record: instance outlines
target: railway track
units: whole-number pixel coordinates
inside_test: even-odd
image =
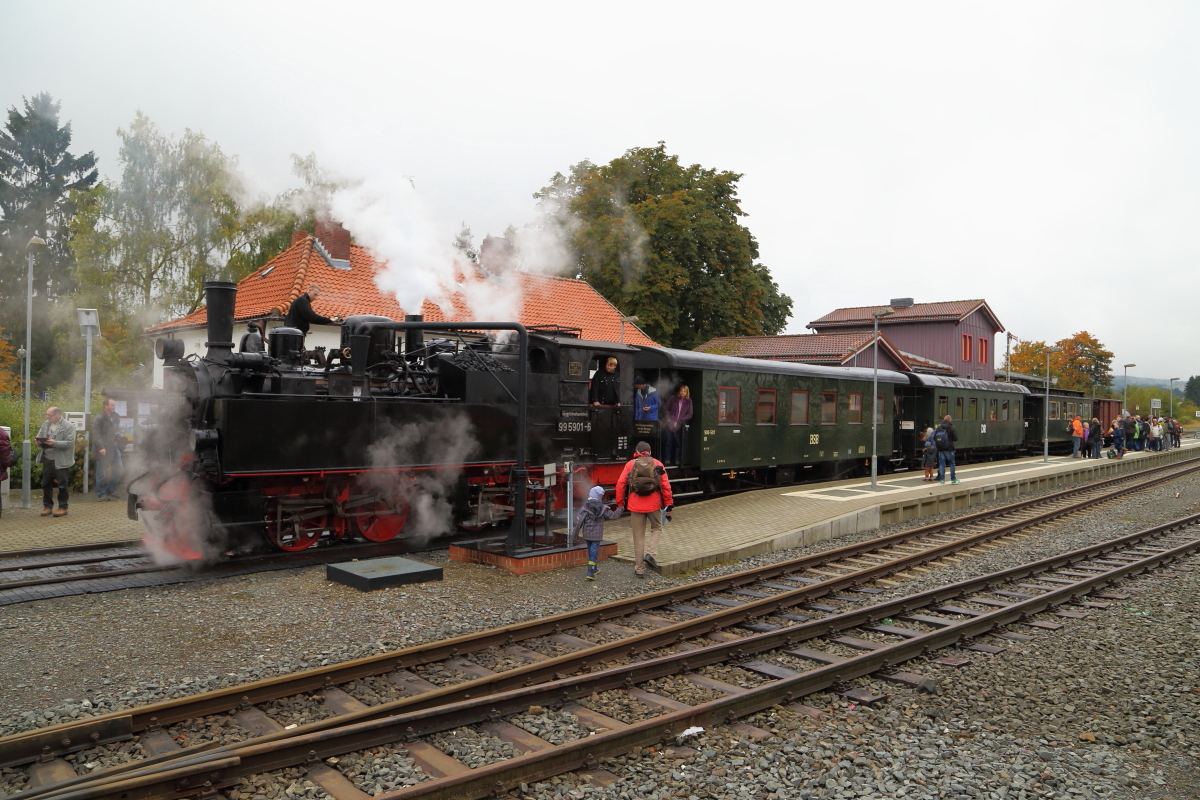
[[[32,789],[13,797],[64,800],[134,800],[202,795],[237,785],[245,778],[286,767],[307,766],[308,777],[337,800],[363,800],[366,796],[335,765],[370,747],[405,753],[413,764],[413,785],[376,796],[392,800],[415,797],[472,798],[501,793],[509,787],[577,769],[596,769],[599,759],[670,740],[690,727],[729,723],[779,704],[806,711],[797,701],[809,694],[830,689],[867,704],[883,698],[851,683],[862,676],[933,689],[934,679],[898,669],[905,662],[922,657],[950,668],[968,662],[960,655],[937,656],[937,651],[955,646],[960,652],[1000,653],[1003,647],[978,641],[983,635],[1005,639],[1029,639],[1008,626],[1055,631],[1064,623],[1037,617],[1050,612],[1058,619],[1081,618],[1129,595],[1104,590],[1129,578],[1188,557],[1200,550],[1199,514],[1117,539],[946,586],[784,626],[692,644],[669,636],[641,658],[627,663],[607,662],[539,684],[325,728],[269,737],[199,752],[183,753],[161,763],[77,781],[75,785]],[[504,744],[507,757],[476,766],[446,754],[448,739],[465,729]],[[574,728],[554,743],[531,732],[538,714],[572,719]],[[791,606],[779,594],[759,610]],[[42,773],[51,773],[52,758],[38,765]],[[765,731],[743,727],[747,735],[767,735]]]
[[[155,769],[158,763],[182,764],[206,750],[224,753],[235,744],[190,743],[188,722],[231,713],[245,739],[265,747],[298,736],[317,736],[335,728],[501,696],[614,665],[627,671],[651,653],[700,650],[845,618],[929,563],[974,549],[993,547],[1001,537],[1028,535],[1033,528],[1142,487],[1169,480],[1199,469],[1200,464],[1187,463],[1029,500],[806,557],[569,613],[346,663],[134,709],[0,739],[0,766],[21,766],[28,775],[31,798],[50,785],[70,786]],[[148,758],[85,777],[77,775],[65,756],[92,747],[136,738]],[[327,718],[287,730],[267,713],[273,700],[318,692],[309,702]]]
[[[0,558],[0,606],[47,598],[233,576],[263,571],[298,568],[333,562],[397,554],[397,542],[358,542],[341,544],[335,548],[314,548],[296,553],[270,552],[234,556],[214,564],[204,564],[201,569],[189,562],[173,565],[157,565],[140,542],[85,548],[64,548],[8,554]]]

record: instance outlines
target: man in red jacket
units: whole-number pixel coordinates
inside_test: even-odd
[[[616,490],[616,502],[618,506],[623,506],[631,512],[631,527],[633,536],[635,573],[639,578],[644,578],[646,564],[657,567],[655,559],[662,530],[662,517],[664,510],[669,511],[674,504],[671,489],[664,465],[652,457],[650,445],[640,441],[636,446],[634,456],[626,465],[617,483]],[[647,521],[650,525],[650,535],[648,541],[644,538]]]

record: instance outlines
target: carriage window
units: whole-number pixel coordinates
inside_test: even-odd
[[[939,396],[938,399],[938,412],[937,410],[938,419],[942,419],[949,413],[948,400],[948,396]]]
[[[718,387],[718,401],[717,418],[718,424],[726,424],[735,425],[740,423],[740,389],[733,387]]]
[[[823,392],[821,402],[821,424],[836,424],[837,392]]]
[[[955,412],[953,418],[955,420],[960,420],[964,419],[963,412],[964,398],[958,396],[955,400]]]
[[[1001,414],[1000,419],[1004,421],[1009,419],[1009,400],[1003,400],[1001,404]]]
[[[968,413],[968,420],[975,420],[979,419],[978,412],[978,399],[973,397],[969,398]]]
[[[756,405],[756,423],[762,425],[775,424],[776,420],[776,391],[772,389],[759,389],[757,392]]]
[[[848,424],[861,424],[863,412],[862,405],[862,393],[849,393]]]
[[[808,403],[809,399],[807,391],[797,391],[791,392],[791,410],[790,421],[792,425],[808,425],[809,413]]]
[[[876,395],[875,417],[875,421],[881,424],[884,422],[886,414],[885,399],[884,395]]]
[[[998,399],[990,399],[989,402],[988,419],[993,421],[998,419]]]
[[[1049,419],[1054,420],[1059,419],[1059,401],[1050,401],[1050,414]]]
[[[1018,420],[1022,419],[1021,404],[1021,400],[1012,400],[1011,413],[1011,419]]]

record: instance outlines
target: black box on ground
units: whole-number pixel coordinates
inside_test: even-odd
[[[326,579],[364,591],[372,591],[401,585],[443,580],[443,568],[400,557],[383,557],[369,560],[326,565]]]

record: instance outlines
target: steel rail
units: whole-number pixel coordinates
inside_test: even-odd
[[[1082,488],[1075,488],[796,559],[550,617],[408,648],[389,653],[132,709],[14,735],[0,739],[0,767],[26,763],[46,754],[60,755],[102,743],[116,742],[146,729],[323,688],[387,672],[449,659],[469,652],[512,643],[725,591],[809,568],[822,567],[847,556],[864,554],[902,542],[1080,494]],[[1087,497],[1078,502],[901,558],[711,614],[583,650],[309,724],[292,731],[268,735],[265,741],[357,720],[391,714],[403,708],[422,708],[439,703],[448,703],[556,677],[616,657],[632,655],[694,636],[700,636],[906,570],[1014,532],[1093,506],[1099,498]],[[1200,457],[1149,471],[1110,479],[1082,489],[1088,492],[1173,468],[1173,472],[1139,483],[1142,487],[1171,480],[1200,469]],[[95,731],[109,721],[118,721],[125,736],[94,739]]]
[[[169,775],[151,769],[67,789],[32,790],[13,796],[11,800],[142,800],[182,797],[234,785],[240,777],[316,761],[371,747],[405,741],[465,725],[483,723],[524,710],[531,703],[556,706],[588,695],[729,661],[742,662],[750,654],[781,648],[925,607],[936,607],[955,599],[1122,550],[1200,522],[1197,514],[1106,542],[817,621],[691,651],[666,655],[629,667],[618,667],[488,697],[347,725],[272,742],[256,741],[227,746],[172,765]],[[989,633],[1052,608],[1078,600],[1092,590],[1190,555],[1200,548],[1200,537],[1033,597],[834,664],[818,667],[724,698],[554,748],[379,796],[388,800],[431,795],[438,797],[480,797],[519,782],[544,778],[644,744],[653,744],[692,725],[713,725],[864,676],[887,670],[906,660]]]

